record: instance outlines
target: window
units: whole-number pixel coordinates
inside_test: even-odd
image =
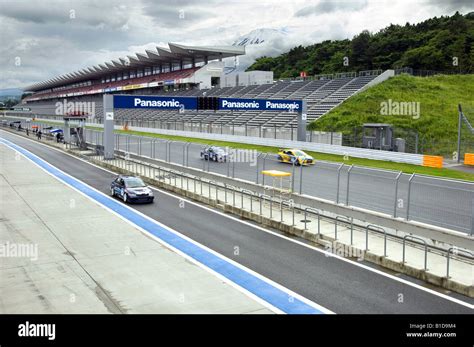
[[[144,187],[146,186],[142,180],[140,178],[136,177],[127,177],[125,180],[125,184],[127,188],[131,188]]]

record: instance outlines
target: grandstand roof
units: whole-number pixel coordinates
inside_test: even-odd
[[[198,63],[241,55],[245,55],[245,47],[241,46],[190,46],[173,43],[168,43],[169,48],[160,47],[156,47],[156,50],[146,50],[145,53],[137,53],[133,56],[128,56],[83,69],[62,75],[29,86],[24,90],[31,91],[35,91],[52,88],[97,78],[113,73],[130,70],[132,68],[146,67],[172,63],[181,63],[185,64]]]

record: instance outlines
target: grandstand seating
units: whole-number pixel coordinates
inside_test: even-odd
[[[333,79],[297,80],[283,80],[268,84],[207,89],[205,90],[194,89],[165,91],[152,88],[124,91],[128,94],[151,95],[196,96],[206,96],[248,98],[292,99],[305,99],[308,104],[308,121],[311,121],[323,115],[363,88],[377,76],[375,75],[362,75],[358,76],[345,76]],[[115,113],[116,121],[152,121],[164,123],[209,123],[240,126],[287,127],[295,127],[297,123],[296,114],[289,112],[245,111],[187,111],[180,113],[173,111],[145,109],[117,109]],[[126,83],[131,84],[150,82],[157,77],[161,80],[182,78],[188,73],[193,73],[189,71],[178,71],[156,76],[149,76],[101,85],[104,88]],[[68,101],[95,102],[95,116],[99,119],[103,118],[102,99],[102,94],[67,97]],[[46,101],[29,102],[26,106],[31,108],[34,114],[55,114],[54,103],[60,99],[51,99]],[[81,88],[84,89],[96,89],[97,85]]]
[[[64,89],[60,91],[50,92],[42,92],[25,98],[25,102],[38,97],[50,99],[66,93],[77,93],[81,92],[86,94],[93,90],[111,88],[119,87],[120,86],[124,87],[131,85],[146,83],[171,81],[173,82],[178,79],[183,79],[188,77],[194,73],[199,67],[186,69],[153,75],[146,76],[138,78],[135,78],[112,82],[91,84],[90,86],[74,88]]]

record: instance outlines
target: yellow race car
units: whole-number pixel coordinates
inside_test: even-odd
[[[313,157],[307,154],[303,151],[296,149],[280,149],[278,153],[278,157],[277,157],[280,162],[289,163],[299,166],[300,165],[314,165],[315,161]]]

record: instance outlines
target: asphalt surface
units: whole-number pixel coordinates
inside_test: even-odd
[[[204,145],[192,144],[188,147],[188,166],[226,175],[234,173],[234,177],[256,182],[262,183],[263,177],[257,173],[264,168],[280,170],[294,173],[294,191],[309,195],[334,201],[339,197],[338,202],[375,211],[406,218],[408,213],[409,219],[467,233],[474,232],[474,183],[417,176],[411,182],[410,201],[408,205],[408,184],[410,175],[402,174],[399,180],[397,198],[395,199],[397,172],[355,167],[350,171],[349,190],[347,186],[349,166],[345,165],[340,171],[338,195],[338,168],[341,164],[324,162],[318,162],[312,166],[293,168],[291,164],[277,162],[276,153],[263,158],[263,154],[259,156],[257,161],[252,162],[248,161],[229,163],[206,162],[199,157]],[[166,159],[166,142],[162,140],[156,140],[153,146],[151,138],[142,137],[140,150],[138,137],[132,137],[127,146],[125,136],[120,136],[120,140],[116,141],[116,146],[123,150],[127,150],[133,153],[161,159]],[[171,162],[182,164],[184,153],[183,149],[184,143],[172,142],[169,151],[169,155]],[[264,184],[271,184],[267,178]],[[303,180],[300,184],[302,175]]]
[[[472,314],[472,309],[430,293],[333,257],[328,257],[322,253],[266,232],[257,228],[187,202],[184,209],[179,208],[180,198],[156,191],[156,203],[149,205],[131,205],[132,207],[208,247],[307,298],[337,313],[449,313]],[[1,136],[32,152],[56,167],[107,194],[114,174],[88,164],[58,151],[25,139],[0,131]],[[472,305],[474,300],[457,294],[449,294]],[[239,255],[234,255],[235,247],[239,247]]]

